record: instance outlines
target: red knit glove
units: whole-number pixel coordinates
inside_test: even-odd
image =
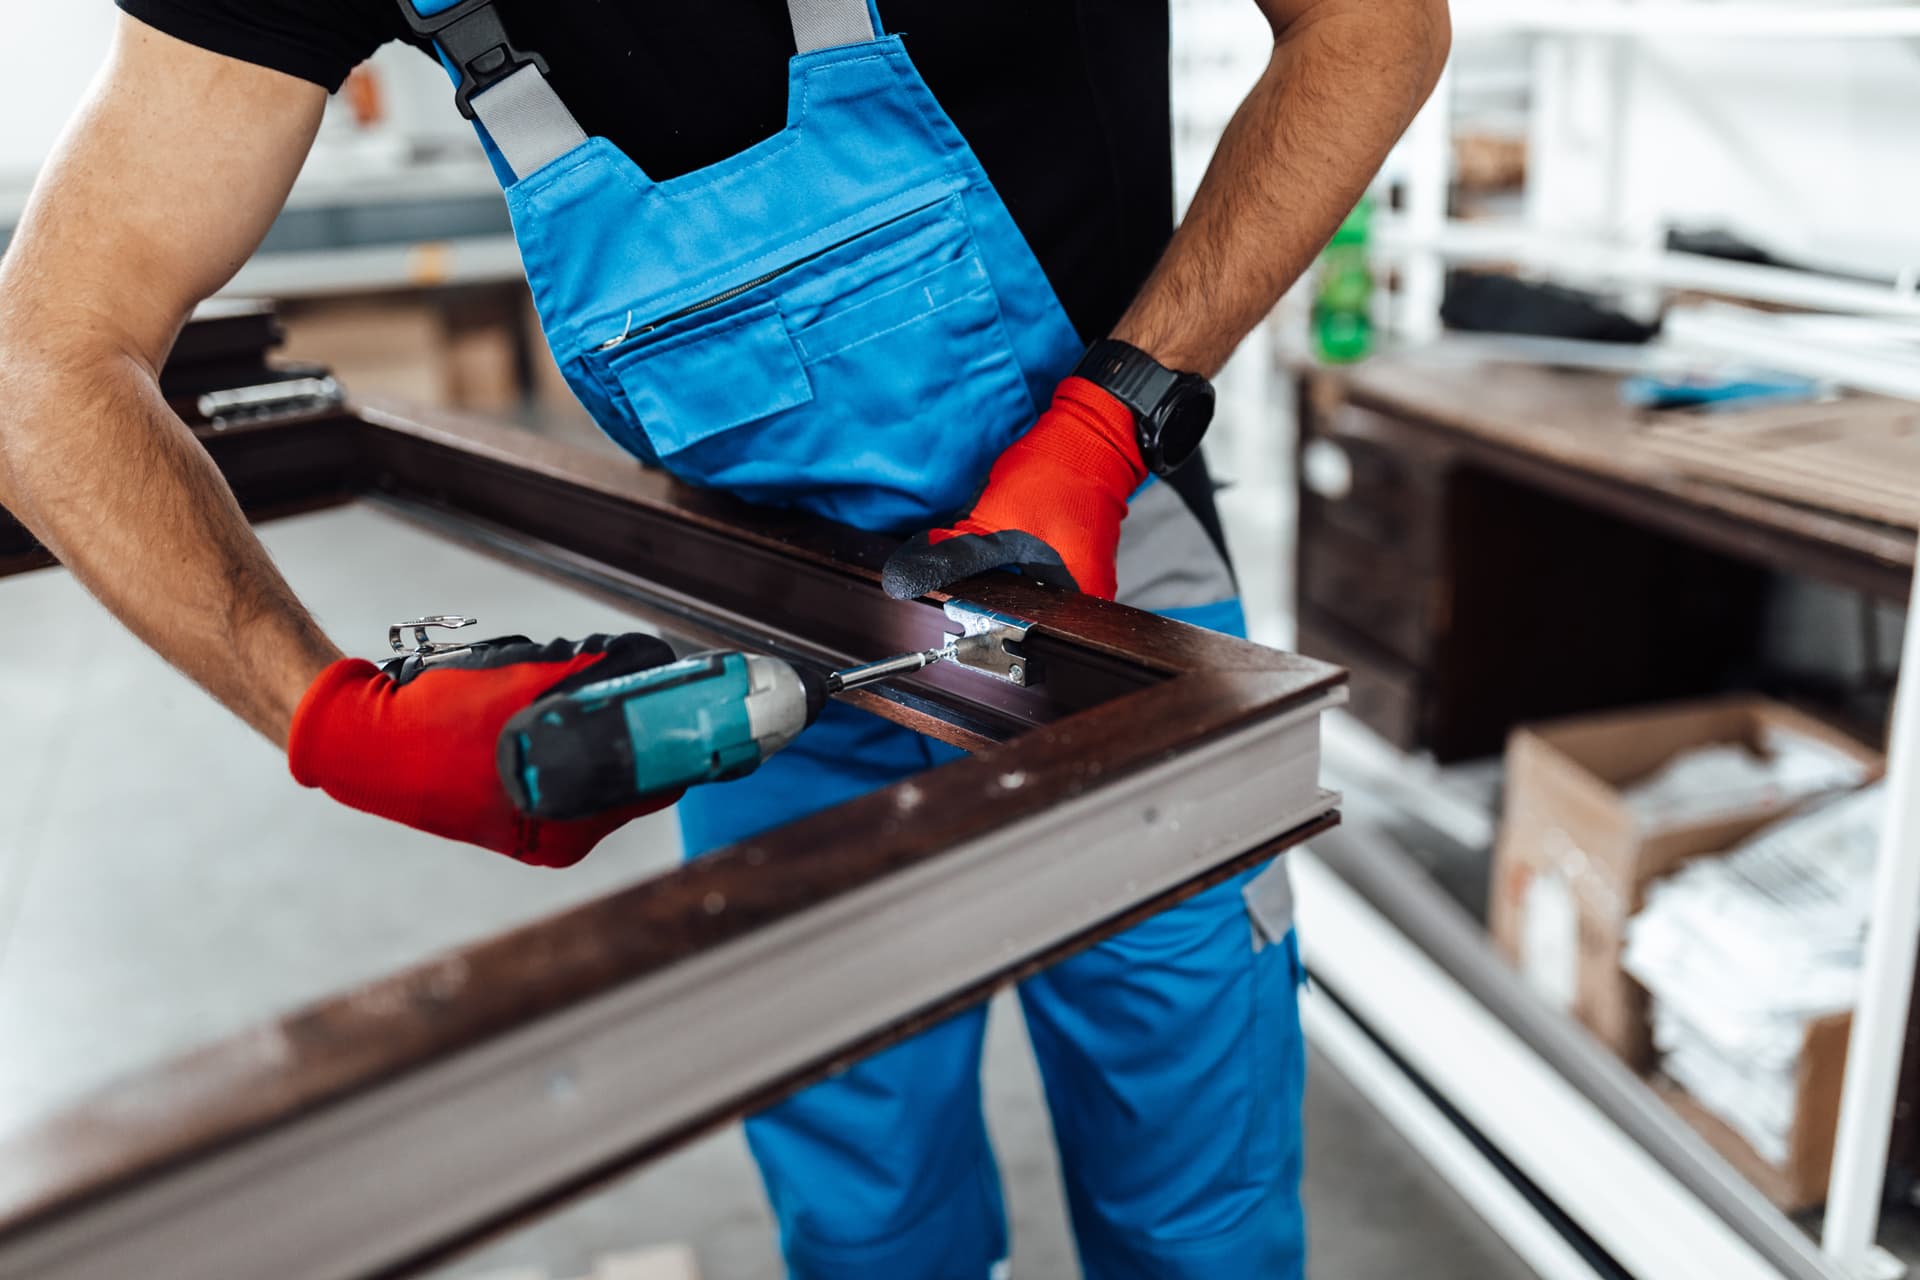
[[[521,636],[489,641],[430,665],[388,663],[394,674],[365,660],[344,659],[326,668],[308,689],[294,715],[287,753],[294,778],[304,786],[318,787],[343,804],[444,837],[478,845],[537,866],[567,867],[585,857],[604,837],[632,819],[675,803],[682,793],[676,790],[593,818],[562,822],[528,819],[513,807],[496,771],[496,741],[508,718],[568,679],[592,668],[594,681],[673,662],[672,649],[653,636],[631,634],[538,646]]]
[[[1148,474],[1138,451],[1133,414],[1121,401],[1088,380],[1070,376],[1058,386],[1052,404],[1029,430],[1002,453],[970,510],[952,526],[916,535],[895,551],[883,569],[883,585],[894,598],[911,599],[991,569],[1011,566],[1040,581],[1112,600],[1116,590],[1115,555],[1128,500]]]

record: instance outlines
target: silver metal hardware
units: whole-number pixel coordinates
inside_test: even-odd
[[[472,646],[467,644],[434,642],[428,638],[428,628],[459,629],[478,624],[478,618],[456,615],[431,615],[391,625],[388,634],[389,644],[395,653],[427,659],[469,650]],[[413,644],[410,649],[402,637],[408,629],[413,632]]]
[[[910,652],[828,674],[826,678],[828,693],[834,694],[857,688],[896,676],[910,674],[952,656],[951,645],[934,649]]]
[[[1031,622],[960,600],[949,600],[944,608],[948,618],[962,627],[961,635],[949,635],[948,649],[953,660],[960,665],[1021,687],[1040,682],[1021,646],[1031,627]]]
[[[948,617],[962,627],[960,635],[949,634],[945,645],[932,649],[905,653],[827,675],[827,690],[832,695],[892,677],[909,674],[945,660],[1019,686],[1038,683],[1031,663],[1018,647],[1032,626],[1029,622],[967,602],[955,600],[944,606]]]
[[[292,379],[207,393],[198,398],[196,408],[216,430],[243,423],[332,408],[342,403],[345,397],[342,387],[331,377]]]

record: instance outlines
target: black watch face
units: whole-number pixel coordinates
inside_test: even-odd
[[[1215,405],[1214,392],[1209,385],[1196,379],[1195,384],[1180,388],[1161,409],[1158,437],[1159,470],[1164,473],[1174,470],[1190,459],[1199,446],[1211,422]]]

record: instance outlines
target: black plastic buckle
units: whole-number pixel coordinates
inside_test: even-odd
[[[432,40],[459,71],[461,77],[456,90],[456,104],[462,115],[470,120],[475,118],[471,98],[527,67],[535,67],[544,77],[549,66],[539,54],[520,51],[510,40],[495,10],[494,0],[464,0],[432,16],[422,16],[410,0],[398,0],[412,30],[418,35]]]

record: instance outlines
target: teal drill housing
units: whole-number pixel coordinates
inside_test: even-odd
[[[559,819],[583,817],[696,784],[744,777],[793,739],[817,713],[820,698],[788,663],[768,656],[727,652],[695,655],[661,667],[568,688],[535,702],[507,723],[498,742],[499,775],[518,809],[532,817]]]

